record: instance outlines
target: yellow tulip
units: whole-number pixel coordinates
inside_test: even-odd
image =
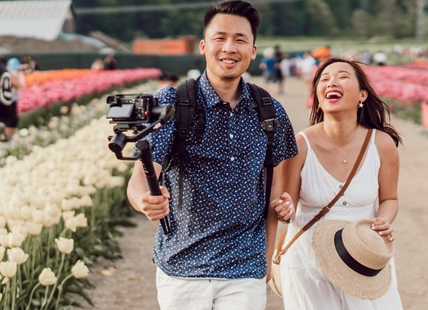
[[[76,278],[80,278],[87,277],[89,273],[89,270],[87,266],[80,260],[78,260],[72,268],[71,271],[74,277]]]
[[[61,237],[59,239],[55,239],[55,241],[58,247],[58,249],[61,253],[70,254],[73,249],[74,244],[74,240]]]
[[[39,276],[39,281],[42,285],[47,286],[55,284],[57,281],[57,277],[56,279],[55,275],[50,268],[44,268]]]

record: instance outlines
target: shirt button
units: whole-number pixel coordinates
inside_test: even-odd
[[[341,184],[340,183],[339,188],[343,188],[343,185]]]
[[[232,156],[230,160],[233,161],[236,159],[233,157]]]
[[[347,202],[345,201],[341,204],[346,205],[347,205]]]
[[[233,140],[234,135],[232,134],[230,134],[230,138],[232,138]]]

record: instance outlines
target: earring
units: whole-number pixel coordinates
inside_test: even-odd
[[[363,108],[364,106],[363,102],[359,102],[359,108]]]

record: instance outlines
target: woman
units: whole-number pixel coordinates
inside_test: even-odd
[[[284,245],[325,206],[333,199],[345,182],[356,160],[368,130],[374,129],[365,155],[352,181],[344,194],[324,217],[307,231],[303,233],[281,258],[281,268],[284,304],[286,309],[300,310],[321,309],[389,310],[402,309],[400,298],[397,290],[394,263],[392,258],[392,284],[386,294],[376,300],[366,300],[350,295],[331,283],[322,270],[312,248],[312,235],[317,223],[330,219],[344,220],[352,222],[362,219],[371,219],[373,229],[383,236],[388,236],[389,243],[394,241],[392,225],[398,210],[397,186],[398,182],[399,161],[397,147],[402,141],[399,135],[384,117],[390,113],[386,105],[375,92],[358,62],[337,58],[331,58],[321,65],[314,77],[312,85],[314,101],[311,112],[310,120],[311,126],[296,135],[299,152],[297,156],[283,162],[285,192],[280,199],[271,202],[281,220],[290,222]],[[291,201],[299,201],[296,209]],[[379,207],[375,206],[378,198]]]

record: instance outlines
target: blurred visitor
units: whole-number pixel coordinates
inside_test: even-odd
[[[276,79],[276,65],[275,52],[274,48],[270,47],[267,47],[263,52],[263,57],[260,62],[259,67],[263,71],[263,75],[265,84],[265,87],[268,88],[268,84],[273,83],[275,83]]]
[[[311,84],[310,82],[309,87],[310,93],[312,93],[312,79],[320,66],[322,66],[326,61],[332,57],[331,49],[327,46],[322,46],[311,52],[311,56],[315,59],[317,63],[313,68],[311,79]],[[312,94],[308,97],[307,102],[307,107],[311,109],[313,104],[313,99]]]
[[[30,55],[23,55],[21,59],[21,65],[22,63],[21,69],[24,73],[25,74],[40,70],[40,67],[36,61],[34,61]]]
[[[291,71],[292,63],[288,54],[285,54],[282,58],[279,64],[279,68],[281,71],[282,78],[281,87],[282,93],[285,93],[285,83],[287,78],[291,75]]]
[[[203,74],[204,70],[203,64],[202,60],[198,58],[198,59],[195,60],[193,67],[187,73],[187,79],[196,79],[201,75]]]
[[[159,83],[158,90],[160,90],[165,87],[169,86],[174,88],[178,85],[179,81],[179,76],[176,74],[165,72],[164,72],[159,79]]]
[[[111,55],[107,55],[104,60],[104,70],[113,70],[117,69],[117,61],[114,56],[115,55],[109,54]]]
[[[316,66],[316,61],[311,55],[308,51],[303,54],[303,59],[302,59],[298,62],[300,75],[301,79],[303,79],[306,84],[310,87],[313,75],[314,75],[314,69]]]
[[[104,63],[102,59],[100,58],[96,58],[93,62],[91,66],[91,70],[94,70],[99,71],[104,69]]]
[[[274,48],[274,56],[276,61],[275,64],[275,81],[278,85],[278,94],[282,94],[284,92],[283,89],[283,76],[281,68],[280,69],[280,64],[282,60],[283,56],[281,49],[282,48],[278,45],[277,44]]]
[[[18,127],[19,119],[17,106],[17,102],[19,98],[19,90],[25,88],[25,80],[20,61],[16,58],[10,58],[6,64],[6,69],[4,66],[5,59],[2,60],[0,71],[1,78],[0,79],[1,84],[0,107],[0,120],[4,125],[2,127],[4,131],[2,139],[4,141],[8,141],[16,131]]]
[[[387,61],[387,54],[382,51],[377,51],[373,56],[373,64],[377,65],[378,66],[382,66],[386,65]]]

